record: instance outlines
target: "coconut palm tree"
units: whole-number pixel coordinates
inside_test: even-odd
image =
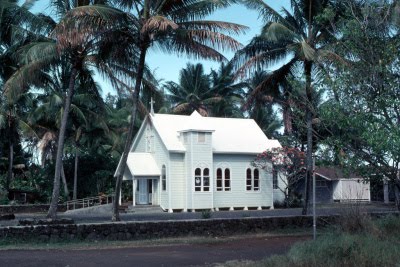
[[[241,103],[244,95],[244,88],[246,84],[243,82],[235,83],[232,65],[221,63],[218,71],[212,70],[210,74],[204,73],[203,65],[199,63],[195,65],[189,63],[186,67],[180,71],[179,83],[169,81],[164,86],[167,92],[167,97],[170,103],[173,105],[172,112],[179,114],[190,114],[195,110],[204,116],[229,117],[241,117],[244,115],[240,110]]]
[[[195,65],[188,63],[186,67],[180,71],[179,80],[179,84],[172,81],[167,82],[164,87],[167,91],[167,98],[173,106],[172,111],[177,114],[191,114],[195,110],[204,116],[208,116],[209,112],[209,108],[207,104],[211,101],[210,82],[210,76],[204,73],[203,65],[199,63]]]
[[[233,64],[230,63],[226,64],[222,62],[218,70],[212,70],[210,74],[211,82],[211,87],[210,91],[214,98],[214,102],[211,108],[211,115],[218,117],[243,117],[243,112],[239,109],[243,104],[243,99],[245,95],[245,87],[247,87],[247,82],[236,82],[235,77]]]
[[[27,1],[21,4],[14,0],[0,0],[0,83],[1,87],[0,106],[0,128],[6,133],[6,137],[8,141],[8,171],[6,185],[7,190],[12,179],[12,172],[14,157],[14,146],[19,139],[22,133],[28,134],[35,134],[25,120],[24,116],[30,103],[31,98],[31,94],[22,94],[19,99],[15,100],[7,99],[4,95],[4,85],[15,72],[19,65],[15,57],[17,51],[23,44],[37,37],[34,32],[30,30],[30,26],[39,25],[41,20],[29,11],[34,2],[32,1]]]
[[[312,174],[313,132],[313,117],[314,111],[311,104],[313,101],[312,96],[313,86],[312,74],[314,69],[324,68],[324,62],[338,62],[342,61],[340,57],[329,49],[329,46],[335,43],[336,39],[334,34],[333,23],[341,11],[340,1],[328,0],[290,0],[292,13],[283,7],[281,13],[277,12],[262,0],[245,0],[244,3],[247,7],[258,10],[265,22],[260,35],[254,38],[251,43],[235,55],[234,61],[237,65],[239,74],[244,75],[250,70],[259,68],[261,66],[270,66],[281,61],[286,60],[284,64],[274,71],[255,89],[254,94],[268,90],[272,84],[281,84],[296,67],[302,68],[305,81],[307,123],[307,167],[305,203],[303,213],[307,213],[309,198],[310,179]]]
[[[133,31],[136,35],[136,44],[140,51],[136,74],[136,78],[132,95],[133,108],[132,109],[131,121],[120,166],[116,174],[115,200],[119,198],[122,181],[122,177],[126,167],[126,163],[133,136],[134,125],[141,87],[146,55],[150,46],[155,46],[168,53],[188,54],[196,58],[201,58],[224,61],[225,57],[214,49],[225,48],[236,50],[240,45],[238,42],[224,33],[238,33],[246,29],[243,26],[227,22],[209,21],[204,20],[204,17],[210,14],[217,9],[225,7],[229,5],[231,1],[219,0],[172,1],[174,0],[156,1],[145,0],[131,1],[122,0],[119,2],[121,7],[131,13],[135,18],[134,24],[132,25]],[[113,209],[113,213],[112,220],[119,220],[118,203],[116,200]]]
[[[245,104],[245,110],[249,113],[249,117],[255,120],[260,127],[266,135],[270,138],[276,135],[277,130],[281,127],[281,122],[277,119],[276,114],[273,109],[273,104],[281,104],[280,100],[281,99],[277,100],[280,95],[276,96],[277,95],[272,96],[272,92],[265,94],[254,94],[254,92],[259,85],[261,83],[268,77],[268,73],[265,71],[258,70],[260,71],[255,71],[251,78],[247,80],[247,85],[248,89],[246,99],[250,99],[252,100]]]
[[[126,34],[122,31],[123,25],[128,19],[124,13],[108,6],[104,5],[105,1],[101,1],[102,5],[81,5],[91,3],[77,2],[72,5],[67,1],[52,1],[59,19],[59,23],[53,23],[54,28],[49,36],[39,42],[31,43],[24,48],[21,53],[24,65],[7,85],[7,90],[10,96],[19,91],[21,84],[32,84],[32,78],[39,76],[62,61],[68,72],[68,81],[63,84],[64,93],[62,98],[64,104],[57,141],[57,151],[53,190],[51,202],[48,214],[48,218],[55,218],[57,209],[64,142],[71,102],[81,73],[90,67],[98,67],[102,64],[124,64],[132,57],[125,53],[132,52],[130,44],[125,40]],[[111,47],[118,48],[118,55]]]

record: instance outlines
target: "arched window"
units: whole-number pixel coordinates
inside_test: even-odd
[[[166,177],[166,166],[164,165],[162,165],[162,180],[161,178],[162,182],[162,191],[166,191],[167,186],[165,185],[167,184]]]
[[[220,168],[218,168],[216,174],[216,190],[218,191],[222,191],[223,189],[222,174],[222,169]]]
[[[253,182],[253,190],[255,191],[259,191],[259,171],[258,169],[254,169]]]
[[[273,189],[278,189],[278,175],[277,170],[274,169],[272,173],[273,177]]]
[[[248,168],[246,171],[246,190],[249,191],[259,191],[260,189],[260,174],[258,169],[254,169],[252,172],[251,168]]]
[[[195,191],[203,191],[201,190],[202,188],[202,183],[201,170],[200,168],[196,168],[195,171]]]
[[[210,191],[210,175],[208,167],[207,169],[206,167],[203,171],[203,191]]]
[[[216,174],[216,190],[219,191],[229,191],[231,190],[230,185],[230,171],[228,168],[222,169],[223,168],[218,168]]]
[[[252,189],[252,172],[250,168],[249,167],[246,171],[246,189],[247,191],[251,191]]]
[[[225,170],[224,183],[224,187],[225,191],[229,191],[231,190],[230,175],[230,170],[228,168],[226,169]]]

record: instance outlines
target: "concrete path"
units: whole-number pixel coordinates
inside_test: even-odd
[[[169,213],[160,211],[158,212],[153,212],[121,213],[121,221],[153,221],[176,220],[183,220],[202,219],[202,212],[187,212]],[[345,214],[353,211],[359,209],[364,212],[374,213],[375,212],[393,212],[397,210],[394,205],[370,204],[336,204],[320,206],[317,209],[317,215],[324,215]],[[258,217],[275,217],[296,216],[301,215],[302,209],[300,208],[292,208],[290,209],[260,210],[238,211],[216,211],[211,213],[211,218],[235,218]],[[83,214],[78,215],[59,213],[58,218],[72,218],[77,223],[102,223],[111,221],[111,214],[98,214],[92,213],[83,215]],[[40,213],[34,214],[15,214],[16,219],[12,221],[0,221],[0,226],[17,225],[19,219],[33,218],[44,219],[46,214]]]

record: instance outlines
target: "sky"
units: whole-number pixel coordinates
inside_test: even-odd
[[[189,63],[193,64],[202,63],[207,74],[211,69],[218,69],[220,62],[216,62],[204,60],[195,60],[184,55],[168,55],[156,49],[150,49],[147,55],[146,62],[150,68],[154,71],[157,79],[161,79],[163,81],[171,81],[178,82],[180,70],[185,67]],[[249,28],[246,33],[238,36],[232,36],[245,46],[251,39],[253,37],[259,33],[263,23],[262,19],[258,17],[258,11],[250,10],[240,5],[233,5],[233,6],[223,9],[217,11],[206,19],[231,22],[243,25]],[[51,10],[49,7],[48,0],[38,0],[32,10],[34,13],[43,12],[48,14]],[[278,11],[283,7],[290,7],[289,0],[263,0],[273,8]],[[110,84],[102,79],[99,75],[96,75],[97,79],[103,90],[103,94],[111,93],[115,93]],[[235,53],[226,51],[222,53],[228,60],[232,58]]]

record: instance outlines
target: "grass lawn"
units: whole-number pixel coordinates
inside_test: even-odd
[[[286,255],[279,255],[270,257],[258,262],[252,262],[248,261],[244,262],[232,261],[219,266],[271,266],[290,267],[297,266],[301,267],[318,266],[330,267],[339,266],[361,266],[365,267],[386,266],[400,266],[400,218],[392,216],[384,218],[372,220],[369,218],[361,215],[358,219],[352,216],[344,217],[338,227],[328,229],[321,234],[315,241],[313,240],[295,244]]]

